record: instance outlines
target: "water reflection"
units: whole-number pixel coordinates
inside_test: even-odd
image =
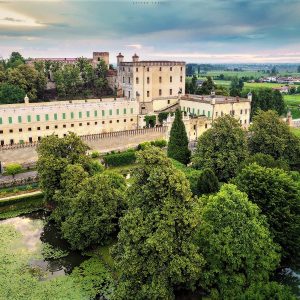
[[[32,257],[29,262],[30,267],[35,268],[39,268],[44,274],[41,278],[41,280],[49,279],[56,276],[63,275],[72,271],[74,267],[80,265],[86,258],[77,251],[71,251],[67,242],[62,239],[57,228],[53,222],[48,222],[48,212],[40,211],[22,216],[0,221],[0,224],[9,224],[15,227],[17,231],[22,234],[22,241],[15,247],[21,247],[25,248],[32,253]],[[43,258],[41,250],[42,250],[42,243],[48,243],[54,247],[63,250],[67,250],[69,254],[63,258],[53,259],[47,259]]]

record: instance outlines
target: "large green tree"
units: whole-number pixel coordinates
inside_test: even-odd
[[[90,163],[91,159],[86,155],[86,151],[90,148],[82,142],[80,138],[73,133],[69,133],[65,138],[59,138],[53,134],[47,137],[43,138],[37,149],[38,155],[37,169],[39,176],[39,183],[41,188],[44,192],[46,200],[51,201],[56,191],[62,189],[61,180],[61,176],[68,164],[81,164],[86,171],[90,171],[91,167]]]
[[[192,284],[199,276],[204,262],[201,254],[198,253],[197,248],[191,241],[191,237],[196,225],[193,209],[193,201],[188,182],[184,175],[174,167],[172,163],[161,150],[155,147],[150,147],[138,153],[137,161],[139,166],[134,175],[134,180],[127,193],[128,205],[128,211],[120,221],[120,231],[118,237],[118,242],[113,251],[117,269],[120,273],[115,299],[174,299],[174,286]]]
[[[234,182],[240,190],[246,192],[250,200],[258,205],[265,216],[270,226],[270,229],[274,236],[274,241],[281,245],[282,249],[282,266],[289,266],[294,263],[299,266],[300,260],[300,197],[299,182],[295,182],[291,176],[281,169],[262,167],[256,164],[252,164],[243,169],[235,179]]]
[[[177,109],[175,114],[175,118],[171,128],[169,141],[168,144],[168,150],[167,148],[168,157],[172,158],[184,164],[187,164],[190,160],[191,151],[188,148],[188,139],[186,131],[185,126],[182,120],[182,116],[181,111]]]
[[[281,120],[279,118],[278,114],[274,111],[259,111],[257,115],[253,117],[253,122],[249,129],[249,147],[251,154],[260,153],[268,154],[272,156],[276,159],[284,159],[288,161],[291,165],[295,164],[299,164],[300,160],[300,139],[293,134],[290,130],[289,126]]]
[[[243,80],[238,78],[239,77],[233,77],[233,79],[231,81],[230,88],[229,90],[230,96],[241,96],[241,94],[244,84]]]
[[[5,83],[1,83],[3,84],[0,84],[0,104],[19,103],[24,101],[25,93],[25,91],[23,90],[18,86]]]
[[[73,194],[70,202],[70,193],[75,189],[66,192],[69,194],[62,202],[68,202],[69,209],[65,218],[61,223],[62,236],[69,242],[72,248],[82,250],[94,244],[103,244],[110,237],[112,233],[116,231],[118,221],[117,214],[119,206],[123,204],[123,192],[125,187],[125,183],[124,179],[121,186],[117,187],[114,184],[114,178],[109,175],[111,174],[97,174],[89,178],[86,178],[80,185],[80,189],[77,195]]]
[[[265,220],[257,206],[249,201],[247,195],[241,192],[233,185],[223,185],[219,193],[211,196],[207,199],[203,199],[200,212],[200,224],[196,236],[196,242],[206,261],[205,267],[200,275],[200,286],[208,291],[211,295],[213,299],[232,299],[236,296],[242,294],[247,287],[252,284],[268,281],[270,273],[277,267],[279,260],[278,248],[272,239]]]
[[[201,135],[197,143],[197,147],[192,160],[194,167],[198,169],[202,169],[211,168],[220,181],[226,181],[235,176],[238,170],[239,164],[247,157],[248,153],[246,138],[246,133],[236,119],[228,115],[215,120],[212,127]]]

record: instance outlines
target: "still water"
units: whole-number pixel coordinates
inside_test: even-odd
[[[40,211],[21,216],[0,221],[0,224],[12,224],[22,235],[23,239],[22,244],[34,254],[29,264],[33,267],[39,267],[47,275],[41,280],[46,280],[56,276],[68,274],[77,266],[89,257],[85,257],[79,252],[70,250],[69,244],[64,240],[61,237],[57,228],[53,222],[47,222],[48,213]],[[297,294],[300,298],[300,270],[296,271],[290,269],[286,269],[276,275],[276,280],[290,286],[296,295]],[[41,249],[43,243],[48,243],[54,247],[68,252],[68,255],[62,258],[54,259],[45,259],[42,255]],[[201,299],[201,294],[192,294],[182,291],[177,293],[176,298],[178,300],[192,300]]]

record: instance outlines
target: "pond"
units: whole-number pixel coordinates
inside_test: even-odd
[[[48,213],[43,211],[36,212],[13,218],[0,221],[0,224],[11,224],[21,235],[20,245],[15,244],[15,247],[22,247],[30,254],[29,261],[30,268],[36,268],[41,271],[42,275],[39,281],[47,281],[54,278],[69,277],[64,275],[70,274],[75,267],[80,265],[84,261],[90,257],[83,256],[80,252],[70,250],[69,245],[66,241],[61,238],[58,230],[53,222],[47,222]],[[300,286],[300,271],[293,272],[291,269],[287,269],[276,275],[276,280],[290,286],[296,295],[300,296],[299,290]],[[45,254],[43,257],[43,247],[46,245],[50,245],[56,249],[60,250],[68,253],[64,257],[56,258],[45,258]],[[178,300],[192,300],[201,299],[201,294],[197,293],[193,294],[182,291],[177,293],[176,298]]]
[[[82,256],[80,252],[76,251],[71,251],[67,242],[61,238],[58,230],[53,222],[47,222],[48,213],[43,211],[38,211],[18,217],[8,219],[0,221],[0,224],[9,224],[14,226],[17,231],[21,233],[23,246],[32,254],[29,263],[31,267],[38,267],[43,273],[43,281],[59,275],[70,274],[73,269],[84,261],[87,257]],[[56,249],[69,253],[66,256],[58,258],[46,258],[42,256],[43,246],[49,244]]]

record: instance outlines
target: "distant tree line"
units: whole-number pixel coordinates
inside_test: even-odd
[[[27,64],[21,54],[17,52],[13,52],[8,60],[0,60],[0,103],[15,103],[22,102],[26,93],[31,101],[40,101],[58,99],[65,99],[89,97],[100,97],[106,95],[112,95],[113,91],[108,87],[108,83],[106,78],[108,67],[102,59],[94,69],[87,59],[83,58],[79,58],[75,64],[68,65],[57,62],[45,61],[36,62],[32,65]],[[46,89],[47,83],[51,76],[56,86],[55,90],[49,91]]]

